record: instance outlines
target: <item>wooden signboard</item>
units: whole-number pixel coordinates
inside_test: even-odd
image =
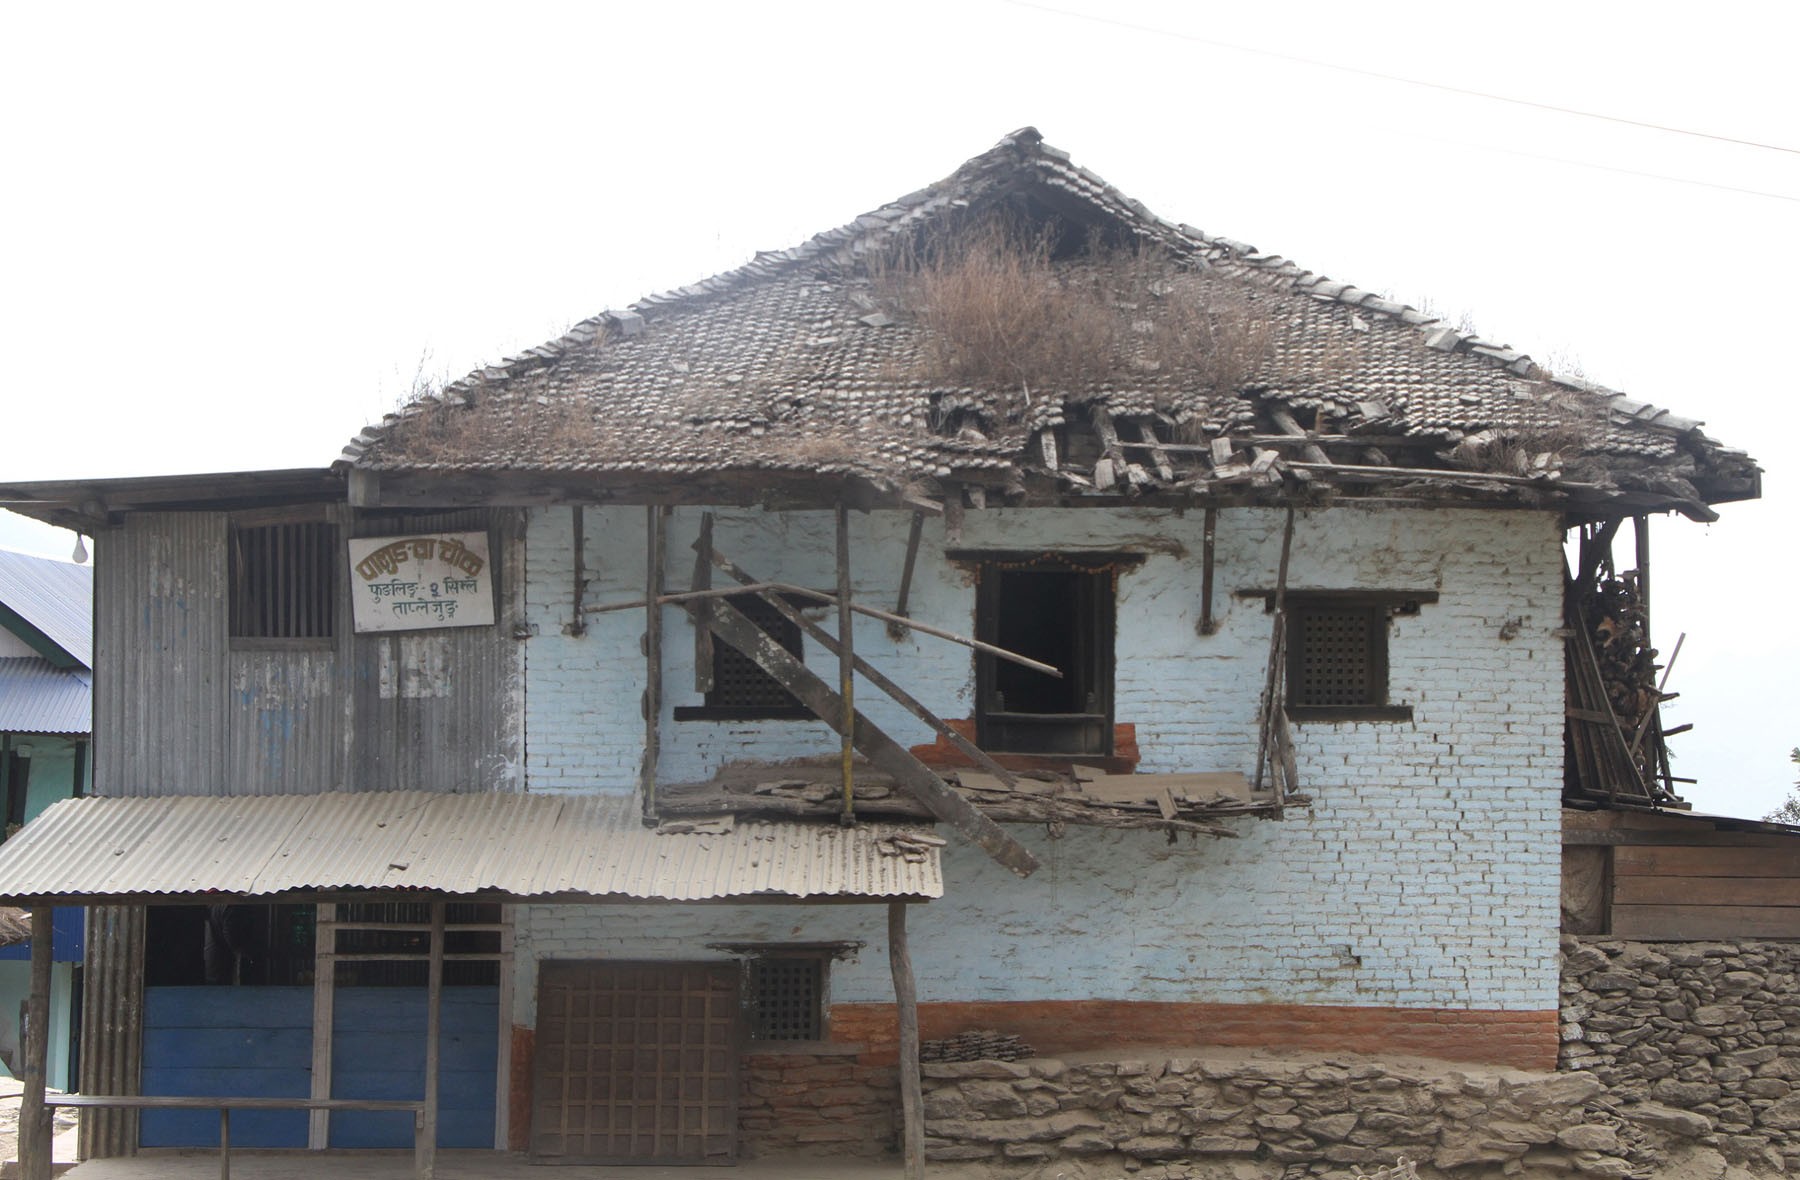
[[[354,624],[356,632],[380,632],[491,625],[495,620],[492,575],[486,531],[353,539],[347,541]]]

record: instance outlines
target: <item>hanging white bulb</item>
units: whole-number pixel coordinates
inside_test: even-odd
[[[88,560],[89,554],[85,544],[84,537],[77,532],[75,545],[71,559],[78,564],[84,563]]]

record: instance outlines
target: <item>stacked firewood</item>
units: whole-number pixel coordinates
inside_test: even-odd
[[[1583,608],[1605,690],[1613,711],[1628,733],[1636,733],[1644,719],[1662,700],[1657,687],[1657,650],[1649,645],[1647,616],[1641,600],[1636,571],[1626,571],[1615,577],[1600,580],[1594,591],[1584,599]]]
[[[985,1060],[1014,1061],[1035,1056],[1033,1049],[1016,1035],[1004,1034],[992,1029],[967,1031],[945,1038],[923,1042],[920,1047],[920,1061],[963,1062]]]

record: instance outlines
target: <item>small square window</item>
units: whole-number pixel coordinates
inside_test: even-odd
[[[231,638],[288,640],[331,638],[334,632],[335,569],[339,558],[335,526],[326,521],[231,527],[229,546],[229,622]]]
[[[711,689],[704,694],[704,706],[679,706],[674,711],[675,720],[738,720],[811,718],[812,714],[785,687],[748,656],[715,636],[712,642]],[[798,660],[804,660],[802,629],[757,594],[732,595],[725,600]]]
[[[823,956],[793,957],[758,956],[745,960],[743,998],[749,1040],[758,1041],[816,1041],[824,1038],[824,1004],[826,960]]]
[[[1287,619],[1287,712],[1294,720],[1410,720],[1412,707],[1388,703],[1388,621],[1395,613],[1417,613],[1417,602],[1434,599],[1436,594],[1407,596],[1348,592],[1341,594],[1317,592],[1290,595],[1286,603]]]

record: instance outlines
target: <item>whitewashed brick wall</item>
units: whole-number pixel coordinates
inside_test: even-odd
[[[1562,709],[1560,528],[1551,513],[1334,509],[1301,514],[1289,585],[1315,589],[1437,589],[1440,600],[1390,624],[1390,701],[1413,706],[1412,722],[1297,724],[1300,775],[1315,804],[1280,821],[1235,820],[1240,839],[1168,842],[1160,833],[1013,829],[1045,862],[1033,879],[1019,880],[964,846],[947,850],[948,896],[915,912],[915,962],[922,1000],[1105,998],[1540,1010],[1556,1007]],[[1251,770],[1270,623],[1260,601],[1233,599],[1233,590],[1271,587],[1279,553],[1281,513],[1246,509],[1219,513],[1214,636],[1198,637],[1201,515],[1145,510],[994,510],[968,513],[958,548],[1135,550],[1147,560],[1118,580],[1116,719],[1136,724],[1144,771]],[[630,792],[642,747],[642,611],[590,616],[587,636],[568,637],[571,539],[568,510],[533,511],[528,534],[528,610],[540,633],[527,644],[528,789]],[[877,907],[527,907],[520,911],[519,1018],[530,1023],[537,958],[707,957],[705,941],[865,939],[859,962],[834,970],[837,1001],[891,1000]],[[692,703],[692,630],[683,613],[667,610],[662,781],[701,779],[730,758],[776,759],[836,750],[836,739],[820,722],[672,722],[668,708]],[[758,576],[827,588],[833,584],[831,514],[721,513],[715,544]],[[919,635],[894,643],[878,622],[859,621],[856,648],[944,717],[971,715],[974,665],[966,649]],[[588,602],[627,600],[643,592],[644,512],[634,509],[587,512]],[[966,572],[945,562],[943,523],[928,522],[911,601],[916,617],[970,633],[975,595]],[[852,518],[856,594],[890,606],[897,590],[908,517],[881,512]],[[683,509],[671,520],[667,582],[686,585],[700,514]],[[927,743],[931,732],[868,688],[858,704],[901,742]],[[832,678],[836,659],[809,645],[808,662]]]

